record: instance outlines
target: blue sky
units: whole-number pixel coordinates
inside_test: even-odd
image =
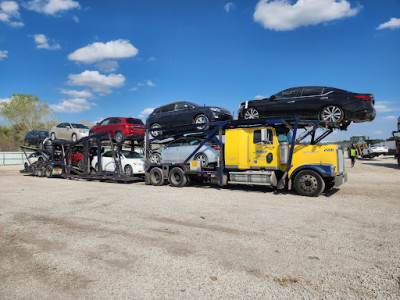
[[[113,0],[54,0],[0,1],[0,101],[6,101],[14,93],[34,94],[51,106],[61,121],[77,121],[84,119],[94,122],[109,116],[139,116],[144,120],[149,110],[170,102],[181,100],[223,107],[235,112],[241,102],[263,96],[269,96],[289,87],[307,85],[326,85],[358,92],[372,93],[376,100],[377,118],[372,123],[352,124],[346,132],[336,132],[329,140],[341,140],[356,134],[364,134],[374,138],[388,138],[396,128],[397,118],[400,114],[400,1],[396,0],[301,0],[297,1],[239,0],[228,1],[216,0]]]

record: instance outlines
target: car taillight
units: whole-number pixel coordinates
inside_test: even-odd
[[[373,101],[373,97],[371,96],[355,96],[355,97],[360,99],[364,101]]]
[[[214,150],[219,151],[220,149],[220,147],[218,146],[212,145],[214,146],[211,146]]]

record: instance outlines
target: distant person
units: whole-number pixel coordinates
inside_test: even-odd
[[[351,167],[354,167],[356,156],[356,150],[354,146],[353,145],[350,151],[351,165]]]

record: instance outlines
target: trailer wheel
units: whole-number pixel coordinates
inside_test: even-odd
[[[169,174],[169,182],[171,186],[176,187],[182,187],[186,185],[187,181],[187,177],[184,173],[182,169],[178,167],[176,167],[172,169]]]
[[[53,169],[52,166],[48,165],[45,170],[45,175],[47,178],[51,178],[53,173]]]
[[[160,186],[164,184],[163,172],[161,168],[157,167],[151,169],[150,174],[150,183],[155,186]]]
[[[294,186],[298,194],[305,196],[316,197],[320,195],[324,191],[325,187],[325,183],[321,176],[317,172],[310,170],[299,171],[294,180]]]

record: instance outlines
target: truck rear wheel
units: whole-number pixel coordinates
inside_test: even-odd
[[[164,184],[163,172],[161,168],[157,167],[151,169],[150,174],[150,183],[155,186],[160,186]]]
[[[296,176],[294,180],[294,186],[298,194],[305,196],[316,197],[320,195],[324,191],[325,187],[325,183],[321,176],[317,172],[310,170],[306,170],[299,172]]]
[[[169,182],[171,186],[176,187],[182,187],[186,185],[187,181],[187,177],[184,173],[182,169],[178,167],[176,167],[172,169],[169,174]]]

